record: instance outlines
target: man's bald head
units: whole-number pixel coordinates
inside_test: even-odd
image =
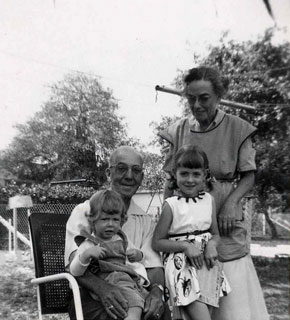
[[[121,146],[114,151],[111,155],[110,160],[110,164],[109,168],[107,172],[111,180],[111,188],[119,193],[122,197],[125,202],[125,204],[129,205],[132,197],[137,191],[142,182],[143,176],[143,159],[141,154],[133,148],[128,146]]]
[[[132,147],[128,146],[121,146],[112,152],[109,160],[109,164],[110,166],[114,165],[118,162],[118,158],[121,158],[126,155],[126,156],[134,158],[138,157],[137,158],[139,159],[141,167],[143,167],[143,163],[144,161],[142,156],[141,153],[136,150]]]

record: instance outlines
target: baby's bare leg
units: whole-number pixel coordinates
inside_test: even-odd
[[[142,309],[139,307],[132,307],[128,309],[127,316],[124,320],[140,320],[141,318],[142,313]]]
[[[193,302],[187,306],[183,307],[186,313],[191,320],[211,320],[211,318],[209,310],[207,305],[198,301],[195,301]]]

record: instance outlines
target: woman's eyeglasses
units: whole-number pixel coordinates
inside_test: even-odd
[[[136,176],[142,173],[142,167],[138,166],[139,165],[127,166],[129,165],[118,163],[120,164],[112,165],[111,164],[110,168],[115,168],[116,172],[122,175],[126,174],[129,170],[130,168],[132,173],[132,174]]]
[[[210,96],[208,95],[203,95],[196,97],[197,96],[187,94],[186,96],[185,94],[185,96],[190,104],[195,104],[197,100],[200,104],[206,104],[210,98]]]

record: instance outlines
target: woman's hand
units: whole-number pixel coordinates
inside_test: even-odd
[[[241,172],[240,175],[241,177],[236,187],[229,196],[225,202],[218,215],[218,222],[220,234],[224,236],[228,236],[232,232],[235,227],[236,220],[242,220],[242,217],[236,216],[241,212],[240,203],[241,199],[253,188],[255,178],[254,171],[249,171],[245,172]]]
[[[126,251],[126,255],[130,263],[131,262],[137,262],[142,260],[143,258],[143,254],[141,250],[135,249],[129,249]]]
[[[184,251],[183,249],[184,254],[188,257],[191,264],[197,269],[201,269],[203,265],[203,255],[202,251],[198,248],[192,243],[184,241]]]
[[[215,241],[211,241],[210,239],[205,248],[204,255],[205,263],[207,267],[208,270],[213,267],[216,263],[216,262],[218,255],[216,247],[216,245]]]
[[[238,211],[238,203],[230,198],[228,198],[224,204],[218,216],[218,224],[221,235],[225,236],[229,236],[229,235],[233,230],[235,228],[236,214]]]

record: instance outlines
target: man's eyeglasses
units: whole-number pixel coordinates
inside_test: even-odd
[[[131,167],[131,170],[132,174],[136,176],[141,174],[142,172],[142,167],[138,166],[139,165],[127,166],[129,165],[118,163],[120,164],[112,165],[111,164],[110,168],[115,168],[116,172],[122,175],[126,174],[129,170]]]

